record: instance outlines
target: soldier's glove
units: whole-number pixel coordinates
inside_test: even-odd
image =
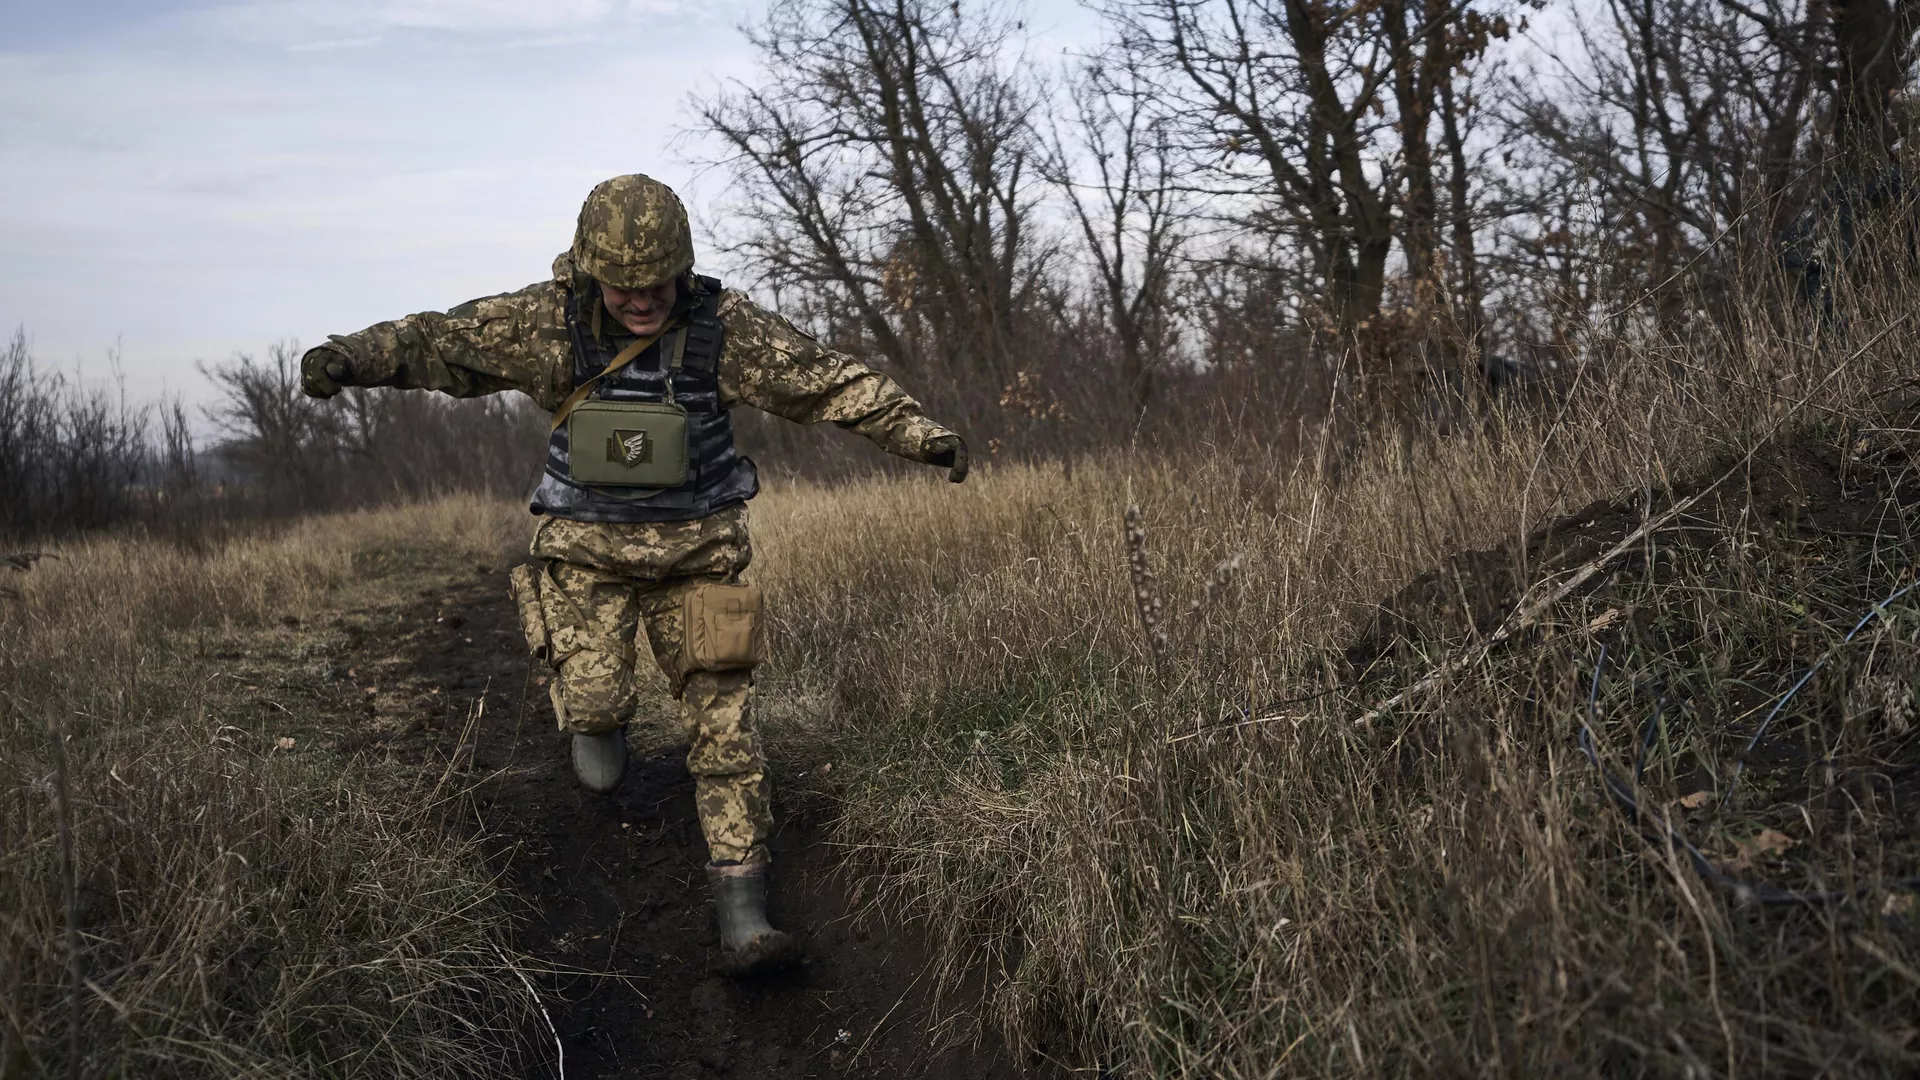
[[[958,435],[948,434],[928,438],[923,451],[923,461],[928,464],[949,469],[949,481],[955,483],[964,483],[969,471],[969,454],[965,443]]]
[[[302,356],[302,389],[307,396],[324,399],[337,395],[344,385],[353,385],[353,364],[348,354],[334,346],[322,345],[309,350]]]

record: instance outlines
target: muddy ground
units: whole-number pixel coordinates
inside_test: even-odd
[[[411,600],[352,612],[335,624],[348,643],[335,660],[337,678],[366,721],[339,748],[455,775],[471,786],[473,812],[509,888],[533,909],[518,943],[557,1036],[540,1028],[526,1076],[565,1078],[918,1077],[977,1080],[1028,1075],[976,1021],[979,985],[938,986],[927,953],[911,927],[888,927],[860,906],[857,883],[844,874],[826,837],[832,807],[793,784],[777,788],[772,913],[775,924],[804,934],[807,958],[798,969],[774,979],[742,983],[712,973],[718,943],[701,872],[706,858],[682,751],[654,739],[612,797],[588,794],[575,784],[537,672],[530,665],[505,591],[505,565],[419,566],[420,554],[403,551],[365,554],[363,570],[409,584]]]

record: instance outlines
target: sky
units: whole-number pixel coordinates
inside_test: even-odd
[[[677,188],[693,208],[698,246],[725,192],[726,176],[690,164],[715,155],[687,130],[689,96],[755,77],[755,57],[739,26],[760,16],[769,0],[0,0],[0,336],[23,328],[39,361],[100,380],[118,373],[136,401],[173,393],[203,403],[213,392],[195,365],[264,351],[275,342],[311,343],[418,310],[435,310],[546,279],[553,256],[568,246],[579,203],[595,182],[623,172],[649,172]],[[1100,24],[1079,0],[1024,0],[1029,55],[1038,61],[1095,44]],[[1535,37],[1566,21],[1550,11],[1535,18]],[[708,248],[702,268],[726,270]]]
[[[738,26],[763,10],[756,0],[0,0],[0,320],[0,334],[23,327],[39,360],[95,379],[111,377],[114,353],[128,393],[141,400],[168,393],[203,402],[211,390],[195,366],[291,339],[306,344],[417,310],[436,310],[545,279],[553,257],[568,245],[581,198],[601,178],[645,171],[679,188],[696,210],[696,230],[726,178],[695,171],[700,149],[686,132],[688,95],[754,75],[754,56]],[[1072,0],[1040,0],[1069,23],[1078,24]]]

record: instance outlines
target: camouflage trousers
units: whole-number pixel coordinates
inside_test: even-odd
[[[706,583],[734,583],[752,560],[746,509],[742,505],[696,521],[647,524],[594,523],[548,518],[537,529],[530,552],[547,567],[540,605],[557,671],[552,697],[561,728],[588,735],[616,730],[633,718],[638,699],[636,673],[640,644],[645,642],[679,704],[689,746],[687,766],[695,781],[697,810],[713,862],[764,860],[771,827],[770,787],[760,743],[750,718],[751,670],[687,670],[683,646],[682,604],[688,591]]]

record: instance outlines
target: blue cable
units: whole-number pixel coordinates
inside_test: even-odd
[[[1605,790],[1635,824],[1649,824],[1660,834],[1660,838],[1680,850],[1703,878],[1734,893],[1738,899],[1770,906],[1823,905],[1847,902],[1869,892],[1874,886],[1862,885],[1850,889],[1813,893],[1791,891],[1765,882],[1753,882],[1736,878],[1720,870],[1665,817],[1645,809],[1635,795],[1634,786],[1619,778],[1603,764],[1598,755],[1592,730],[1600,684],[1608,650],[1604,644],[1596,661],[1587,704],[1580,723],[1578,742],[1584,755],[1600,774]],[[1636,763],[1635,782],[1639,779],[1645,764],[1645,752],[1661,717],[1664,701],[1658,704],[1642,738],[1640,760]],[[1885,887],[1910,889],[1920,886],[1920,874],[1885,883]],[[1867,618],[1920,583],[1915,582],[1881,602]],[[1790,690],[1788,696],[1805,683],[1811,672]],[[1854,633],[1868,621],[1864,618]]]

